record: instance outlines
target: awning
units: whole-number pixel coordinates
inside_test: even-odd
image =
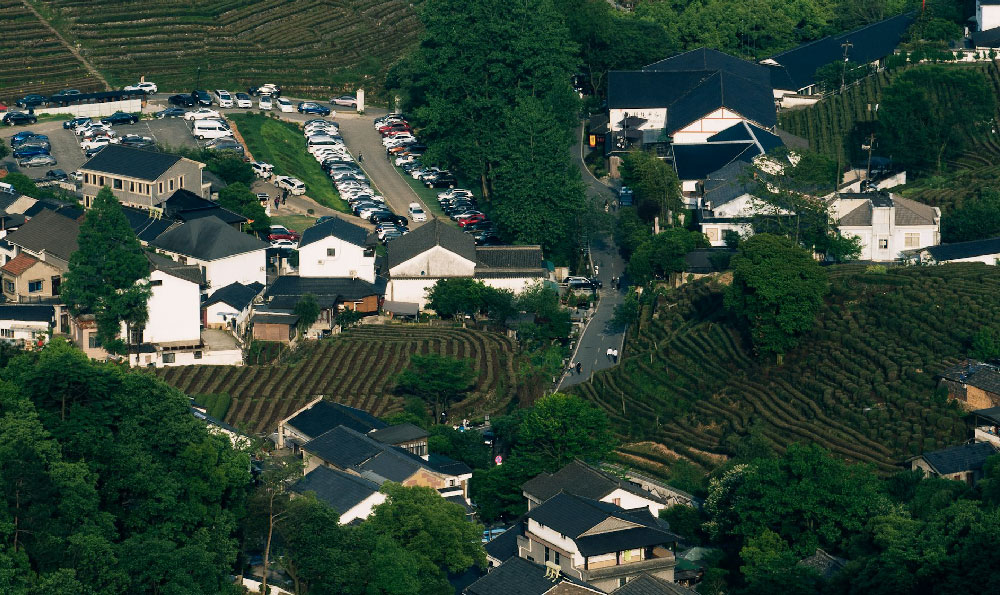
[[[383,305],[383,310],[391,313],[395,315],[412,316],[417,316],[419,312],[419,304],[417,303],[393,301],[385,301]]]

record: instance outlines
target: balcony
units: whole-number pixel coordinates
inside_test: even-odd
[[[674,568],[677,563],[673,552],[664,548],[656,547],[649,554],[646,559],[586,570],[580,569],[583,575],[582,579],[587,582],[629,576],[645,572],[657,572]]]
[[[979,426],[975,428],[974,436],[975,442],[989,442],[1000,448],[1000,435],[998,435],[996,426]]]

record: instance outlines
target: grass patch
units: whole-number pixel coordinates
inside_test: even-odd
[[[302,215],[284,215],[280,216],[274,216],[270,217],[272,224],[282,225],[289,229],[300,233],[316,224],[316,218]]]
[[[217,394],[212,394],[194,395],[194,401],[205,407],[207,414],[217,419],[222,420],[228,411],[232,399],[228,393],[219,393]]]
[[[36,114],[38,122],[55,121],[67,121],[77,117],[72,114],[62,113],[46,113],[44,114]]]
[[[321,204],[342,212],[350,212],[347,203],[341,199],[329,179],[315,160],[306,150],[304,137],[299,127],[293,124],[255,114],[233,114],[226,116],[235,123],[247,146],[256,159],[273,164],[275,173],[279,175],[288,175],[298,178],[306,184],[307,195]]]

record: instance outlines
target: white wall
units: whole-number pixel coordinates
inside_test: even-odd
[[[439,278],[418,278],[416,279],[391,279],[387,286],[386,295],[386,299],[390,301],[396,301],[412,303],[417,303],[420,309],[425,308],[427,303],[427,292],[436,282]]]
[[[854,227],[838,226],[842,235],[858,237],[861,241],[862,248],[860,260],[889,261],[899,259],[903,251],[930,246],[938,245],[940,241],[938,229],[932,226],[892,226],[891,230],[885,227]],[[916,246],[906,246],[906,236],[909,232],[919,234],[919,239]],[[888,245],[887,249],[880,249],[877,242],[881,239],[888,239]]]
[[[993,254],[990,254],[972,257],[949,260],[945,261],[950,263],[967,262],[980,262],[988,265],[995,266],[1000,258],[1000,253]]]
[[[151,287],[152,293],[147,306],[149,318],[143,333],[143,343],[165,343],[181,341],[190,341],[196,344],[200,339],[200,290],[199,285],[155,269],[150,276],[151,283],[160,282],[161,285]]]
[[[239,366],[243,364],[242,351],[238,349],[223,350],[215,351],[205,348],[197,350],[171,351],[175,358],[174,362],[165,364],[162,360],[162,352],[133,354],[130,359],[132,367],[147,367],[151,365],[158,367],[167,367],[193,365],[230,365]],[[195,359],[196,352],[201,352],[201,358]]]
[[[476,262],[466,259],[440,246],[435,246],[430,249],[390,269],[390,276],[419,277],[473,277]]]
[[[235,308],[223,302],[218,302],[211,305],[206,308],[206,322],[208,326],[217,325],[223,325],[226,330],[232,330],[230,319],[235,318],[237,322],[237,329],[240,333],[246,326],[252,310],[252,305],[243,310],[238,312]]]
[[[646,507],[655,518],[666,505],[638,495],[620,488],[618,488],[601,500],[604,502],[613,504],[616,498],[620,501],[616,504],[625,509],[636,509],[642,507]]]
[[[188,264],[197,264],[205,268],[206,279],[209,284],[209,293],[215,290],[236,282],[248,285],[255,282],[266,285],[266,249],[262,248],[255,251],[239,254],[222,259],[206,262],[188,258]]]
[[[541,282],[542,278],[532,277],[520,277],[516,278],[503,278],[481,279],[484,284],[495,289],[506,290],[512,291],[515,295],[519,294]]]
[[[380,492],[376,492],[347,511],[341,513],[340,517],[339,524],[346,524],[356,519],[366,520],[371,514],[374,507],[382,503],[386,500],[386,495]]]
[[[672,133],[674,144],[699,143],[705,143],[709,137],[742,121],[751,121],[738,113],[726,108],[721,108],[707,114],[703,117]]]
[[[1000,5],[983,5],[977,0],[977,20],[980,31],[985,31],[1000,26]]]
[[[46,342],[48,341],[49,324],[47,322],[29,321],[0,320],[0,329],[7,332],[0,339],[8,342],[22,340],[28,342],[41,339]],[[9,334],[13,336],[5,336]]]
[[[132,99],[102,103],[95,103],[75,105],[40,108],[35,109],[35,114],[70,114],[81,117],[102,117],[109,116],[119,111],[134,113],[142,111],[142,98],[134,98]]]
[[[544,526],[532,519],[528,519],[528,531],[572,555],[572,565],[575,567],[582,567],[584,563],[584,559],[573,540],[563,536],[554,530]],[[540,563],[544,563],[543,559]]]
[[[648,120],[636,129],[642,130],[663,129],[666,122],[667,109],[665,108],[625,109],[613,109],[609,110],[610,124],[611,129],[617,131],[622,130],[622,126],[619,125],[627,113],[629,117],[638,117]]]
[[[371,283],[375,282],[375,255],[373,250],[368,258],[364,256],[365,248],[350,243],[335,237],[329,236],[299,249],[299,274],[303,277],[325,277],[358,278]],[[327,255],[330,248],[336,252],[334,256]]]

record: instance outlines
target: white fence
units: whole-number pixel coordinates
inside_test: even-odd
[[[102,117],[109,116],[119,111],[133,113],[142,111],[142,98],[137,97],[124,100],[99,103],[91,103],[63,106],[48,107],[35,109],[35,114],[67,114],[82,117]]]

